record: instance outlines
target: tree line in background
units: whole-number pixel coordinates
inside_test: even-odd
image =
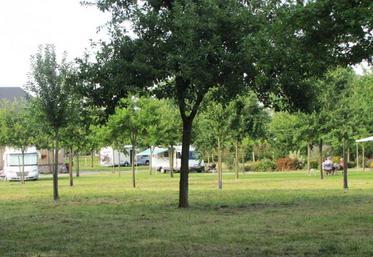
[[[57,63],[53,47],[48,46],[34,55],[30,89],[35,97],[34,101],[48,139],[56,153],[63,144],[78,152],[85,146],[83,138],[90,138],[88,145],[93,149],[103,141],[119,148],[127,141],[134,147],[141,145],[151,146],[161,144],[171,147],[179,141],[182,145],[179,199],[179,208],[188,207],[188,172],[189,145],[195,142],[202,155],[209,156],[212,150],[218,158],[219,188],[222,186],[222,156],[233,144],[235,169],[238,178],[239,156],[245,145],[262,148],[270,147],[271,159],[283,156],[287,144],[293,144],[286,139],[282,141],[281,133],[286,137],[294,133],[296,149],[304,150],[299,144],[306,142],[309,148],[318,143],[321,150],[325,143],[330,144],[337,139],[347,150],[351,139],[359,134],[355,121],[367,107],[353,105],[353,98],[363,97],[356,88],[350,90],[350,85],[365,84],[364,79],[351,78],[350,71],[333,71],[339,65],[343,67],[360,62],[365,59],[371,62],[373,54],[372,43],[370,1],[267,1],[205,0],[201,1],[181,0],[134,1],[120,0],[97,0],[96,4],[99,9],[111,13],[113,18],[108,26],[111,37],[108,42],[98,42],[94,45],[97,51],[77,60],[74,64]],[[295,123],[298,119],[306,123],[294,132],[281,132],[281,122],[292,124],[289,120],[276,118],[288,115]],[[155,98],[165,101],[160,120],[153,117],[155,107],[163,104]],[[57,165],[54,171],[54,199],[58,199]],[[279,110],[286,111],[305,110],[308,114],[273,113]],[[130,24],[134,36],[130,37],[124,24]],[[159,132],[173,134],[163,139]],[[133,172],[133,186],[137,185]],[[372,80],[365,78],[368,84]]]

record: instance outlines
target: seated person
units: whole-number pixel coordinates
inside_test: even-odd
[[[327,172],[328,173],[334,172],[333,171],[334,169],[333,162],[332,162],[330,157],[328,157],[322,164],[322,166],[323,170]]]

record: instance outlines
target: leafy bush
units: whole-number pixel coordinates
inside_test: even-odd
[[[259,162],[249,162],[245,163],[244,167],[244,171],[256,171],[256,167],[258,163]]]
[[[310,161],[310,168],[313,169],[318,169],[319,168],[319,164],[318,161]]]
[[[257,162],[256,169],[256,171],[261,171],[263,172],[268,171],[272,171],[276,169],[276,163],[268,159],[264,159],[262,160]]]

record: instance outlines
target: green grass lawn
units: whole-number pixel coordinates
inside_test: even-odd
[[[343,193],[342,175],[327,177],[322,181],[316,176],[308,176],[302,172],[282,173],[248,173],[235,180],[233,174],[223,174],[224,184],[222,191],[217,190],[217,174],[190,174],[190,209],[178,209],[178,175],[173,179],[167,174],[149,176],[145,170],[138,175],[138,185],[136,189],[131,188],[131,177],[128,171],[119,176],[110,172],[91,175],[83,175],[75,180],[75,187],[69,188],[67,175],[60,178],[60,192],[61,200],[57,206],[52,200],[52,180],[48,177],[22,185],[17,182],[0,182],[0,256],[75,256],[79,257],[106,256],[295,256],[373,256],[373,173],[351,172],[349,193]]]

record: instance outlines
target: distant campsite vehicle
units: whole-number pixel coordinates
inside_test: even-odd
[[[100,165],[103,166],[130,166],[132,162],[132,158],[131,152],[132,154],[131,146],[125,146],[125,148],[127,152],[126,153],[120,152],[116,150],[111,147],[106,147],[101,149],[100,152]]]
[[[151,164],[153,168],[157,170],[162,172],[169,171],[170,169],[169,148],[163,148],[155,147],[152,156]],[[195,150],[194,147],[190,146],[189,157],[189,170],[194,171],[200,172],[204,171],[204,161],[199,158],[198,154]],[[174,171],[180,171],[181,161],[181,146],[175,146],[174,149]],[[136,155],[139,156],[146,155],[150,156],[150,148]]]
[[[24,172],[22,175],[22,153],[20,149],[15,149],[10,147],[6,147],[3,156],[3,172],[6,180],[21,180],[23,175],[25,180],[37,180],[39,177],[39,173],[38,164],[39,154],[36,147],[29,147],[25,150],[24,155]]]
[[[143,155],[137,154],[136,157],[136,165],[149,165],[150,161],[150,153],[148,154],[141,154]]]

